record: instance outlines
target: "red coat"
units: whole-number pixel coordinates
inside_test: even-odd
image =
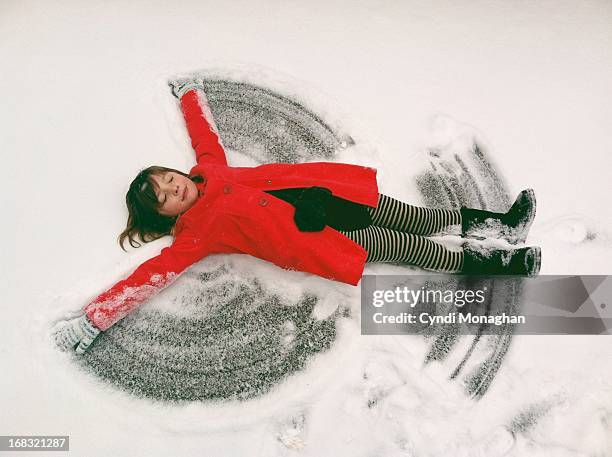
[[[362,275],[367,255],[365,249],[336,230],[328,226],[319,232],[300,232],[293,221],[294,206],[263,191],[265,190],[296,187],[320,186],[329,188],[334,195],[376,208],[378,201],[378,191],[375,168],[332,162],[314,162],[294,164],[279,163],[250,167],[228,167],[204,93],[192,89],[181,98],[181,105],[198,163],[189,173],[204,176],[204,183],[196,183],[201,195],[194,205],[179,217],[174,233],[175,238],[172,245],[163,249],[159,255],[143,263],[127,278],[122,280],[85,307],[86,313],[96,326],[104,331],[153,295],[174,281],[181,272],[209,254],[236,253],[248,254],[273,263],[285,269],[307,272],[329,279],[357,285]]]

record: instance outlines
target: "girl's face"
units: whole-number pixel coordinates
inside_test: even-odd
[[[166,172],[162,174],[151,176],[151,179],[156,183],[158,188],[154,190],[161,205],[158,207],[158,213],[165,216],[176,216],[185,212],[198,200],[198,190],[194,182],[189,178],[174,172]]]

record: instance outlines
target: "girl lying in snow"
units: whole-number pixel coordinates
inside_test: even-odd
[[[535,215],[535,197],[532,189],[523,190],[506,214],[474,209],[447,210],[416,207],[379,193],[375,168],[335,162],[275,163],[252,167],[229,167],[201,82],[180,80],[170,84],[180,103],[197,161],[189,174],[174,169],[152,166],[140,172],[131,184],[126,196],[129,214],[127,227],[118,239],[122,249],[126,238],[132,246],[168,235],[174,236],[173,244],[161,250],[159,255],[143,263],[131,275],[100,295],[84,308],[85,315],[62,323],[55,332],[56,343],[64,349],[75,349],[78,354],[84,353],[99,333],[106,330],[152,296],[173,282],[186,268],[210,254],[227,253],[248,254],[273,263],[284,269],[303,271],[329,279],[355,285],[359,282],[366,262],[400,262],[439,272],[471,274],[502,274],[534,276],[540,271],[540,249],[536,247],[493,251],[486,256],[467,247],[460,251],[453,251],[426,237],[454,225],[461,228],[462,237],[491,223],[499,228],[501,236],[512,243],[524,242]]]

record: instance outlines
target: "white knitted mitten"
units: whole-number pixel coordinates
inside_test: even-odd
[[[55,343],[63,350],[75,349],[76,354],[80,355],[84,353],[95,339],[101,332],[94,324],[90,322],[87,316],[82,316],[62,322],[54,332]]]
[[[179,99],[188,91],[195,88],[204,89],[202,78],[181,78],[177,79],[168,81],[168,84],[170,87],[174,96]]]

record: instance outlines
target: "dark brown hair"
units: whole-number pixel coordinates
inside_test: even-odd
[[[144,243],[153,241],[166,235],[170,235],[179,216],[165,216],[158,213],[159,204],[155,191],[158,186],[151,176],[159,176],[167,172],[174,172],[182,175],[196,182],[203,182],[202,176],[197,175],[191,176],[179,170],[158,166],[151,166],[139,172],[132,182],[126,195],[126,203],[129,214],[126,229],[119,235],[118,240],[121,247],[125,252],[124,244],[126,237],[133,248],[141,247],[141,243],[136,240],[136,235]]]

